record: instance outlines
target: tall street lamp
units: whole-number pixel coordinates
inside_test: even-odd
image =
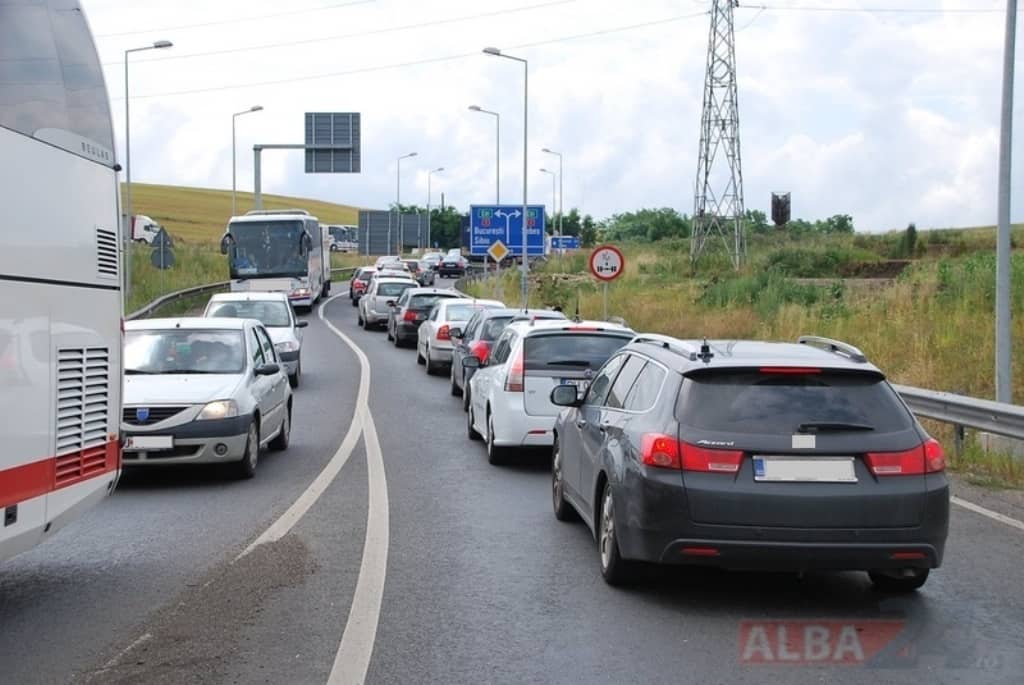
[[[244,111],[232,114],[232,216],[237,215],[236,200],[236,137],[235,131],[236,127],[235,123],[238,116],[250,113],[262,111],[263,107],[260,105],[256,105]]]
[[[445,171],[444,167],[438,167],[438,168],[428,171],[428,182],[427,205],[427,243],[426,247],[429,248],[432,246],[431,239],[431,202],[432,198],[431,183],[432,174]]]
[[[552,185],[552,216],[554,219],[554,215],[556,203],[556,173],[545,168],[540,168],[539,171],[543,173],[551,175]],[[560,238],[559,240],[559,248],[560,246]]]
[[[128,227],[125,236],[125,263],[124,270],[126,282],[124,287],[125,299],[129,296],[130,284],[130,254],[128,246],[131,240],[133,209],[131,191],[131,175],[129,85],[129,54],[148,50],[169,48],[173,45],[171,41],[159,40],[147,46],[125,50],[124,63],[125,113],[125,165],[126,181],[125,204],[124,210],[127,217]]]
[[[396,164],[396,211],[398,212],[399,224],[399,239],[401,244],[403,237],[401,232],[402,220],[400,197],[400,182],[401,178],[400,173],[401,165],[401,161],[408,158],[416,157],[418,152],[411,152],[411,153],[398,157]],[[391,250],[391,237],[390,224],[389,222],[388,241],[388,249]],[[401,256],[403,245],[399,244],[397,254]]]
[[[470,105],[469,110],[494,116],[496,120],[496,205],[500,205],[500,113],[484,109],[476,105]]]
[[[559,216],[558,220],[557,233],[559,237],[559,243],[561,243],[564,213],[563,177],[563,157],[562,153],[543,147],[542,152],[558,156],[559,161],[558,180],[559,189],[558,192]]]
[[[504,54],[498,48],[488,47],[483,49],[484,53],[492,56],[501,57],[522,63],[524,70],[524,107],[523,130],[523,187],[522,230],[522,301],[524,309],[528,306],[528,297],[529,293],[528,276],[529,269],[528,254],[528,201],[527,197],[528,175],[528,63],[526,59]]]

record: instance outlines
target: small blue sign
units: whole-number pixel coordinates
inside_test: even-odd
[[[141,423],[145,423],[149,419],[150,415],[150,409],[145,407],[140,407],[136,409],[136,417],[137,421]]]
[[[472,205],[470,209],[469,245],[470,255],[481,256],[486,255],[491,245],[500,239],[509,250],[512,256],[521,257],[524,219],[522,205]],[[529,256],[541,256],[545,254],[545,210],[543,205],[528,205],[525,221],[527,228],[527,248]]]
[[[567,249],[574,250],[582,248],[579,236],[553,236],[551,239],[551,249]]]

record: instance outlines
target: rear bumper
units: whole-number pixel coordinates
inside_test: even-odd
[[[551,447],[555,441],[553,429],[558,416],[539,416],[527,414],[523,408],[523,393],[501,393],[496,396],[492,410],[494,419],[495,445],[516,447]]]
[[[948,485],[944,477],[930,478],[920,525],[909,527],[780,527],[749,525],[718,525],[693,523],[690,519],[686,491],[677,473],[637,466],[627,471],[617,494],[616,525],[621,552],[625,558],[672,564],[692,564],[751,570],[855,570],[906,568],[938,568],[942,563],[948,531],[949,501]],[[712,548],[716,553],[703,556],[686,548]],[[827,512],[823,511],[819,520],[827,520]]]
[[[415,338],[422,322],[408,322],[403,320],[395,323],[395,334],[398,338],[403,339]]]

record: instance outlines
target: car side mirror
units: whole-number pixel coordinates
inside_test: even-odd
[[[483,364],[481,362],[477,357],[472,355],[468,355],[462,359],[462,364],[464,368],[470,368],[474,369],[481,368]]]
[[[222,238],[220,242],[220,252],[225,255],[228,254],[231,247],[234,243],[234,240],[230,233],[226,233]]]
[[[267,376],[277,374],[280,370],[279,364],[274,363],[266,363],[254,369],[257,376]]]
[[[579,407],[583,402],[578,397],[577,386],[569,384],[562,384],[553,388],[550,394],[550,400],[555,406],[570,407]]]
[[[298,328],[303,328],[308,327],[309,323],[309,321],[305,320],[297,320],[295,323],[295,327]]]
[[[395,307],[396,305],[396,301],[392,300],[388,300],[385,304],[389,307]]]
[[[457,327],[450,329],[449,334],[451,338],[462,339],[463,335],[463,330]]]

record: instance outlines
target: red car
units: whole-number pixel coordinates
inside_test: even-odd
[[[377,272],[376,267],[362,267],[356,270],[350,282],[349,294],[353,306],[357,306],[360,298],[366,291],[373,274]]]

